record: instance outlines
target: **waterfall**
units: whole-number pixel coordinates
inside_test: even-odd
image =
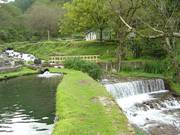
[[[164,81],[161,79],[154,79],[150,80],[144,80],[128,82],[119,83],[111,84],[106,84],[105,86],[108,91],[109,92],[116,98],[126,97],[135,95],[142,94],[146,93],[153,92],[161,90],[165,90],[165,88]]]
[[[38,77],[43,78],[49,78],[57,76],[62,76],[62,74],[58,73],[51,73],[47,71],[42,74],[39,74]]]
[[[136,81],[126,82],[112,83],[115,81],[104,79],[102,82],[105,86],[107,90],[115,99],[117,103],[122,109],[123,111],[126,115],[130,123],[134,124],[135,125],[144,131],[146,134],[151,135],[156,134],[158,135],[166,133],[166,135],[174,135],[180,133],[180,99],[177,97],[175,97],[171,94],[170,94],[168,90],[165,90],[165,85],[163,80],[162,79],[140,80]]]

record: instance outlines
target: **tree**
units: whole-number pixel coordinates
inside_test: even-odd
[[[19,23],[18,18],[19,20],[18,16],[19,18],[22,14],[20,10],[12,4],[4,4],[0,9],[0,21],[1,19],[0,24],[0,28],[11,27],[15,26],[13,25],[18,25]]]
[[[34,32],[38,33],[42,36],[46,36],[48,33],[48,38],[49,40],[50,34],[53,36],[57,36],[58,32],[58,21],[60,17],[62,12],[61,11],[58,7],[56,9],[55,7],[53,8],[47,5],[43,4],[35,4],[37,5],[33,5],[30,9],[29,8],[25,16],[26,23],[27,27],[30,27]]]
[[[174,70],[175,74],[175,78],[180,84],[180,70],[177,59],[177,47],[176,38],[179,38],[180,36],[180,13],[179,15],[180,9],[180,4],[179,0],[154,0],[152,1],[148,0],[145,6],[150,5],[151,8],[146,8],[147,12],[148,10],[146,17],[150,16],[151,18],[148,20],[144,20],[141,22],[151,30],[157,33],[157,35],[148,38],[159,38],[164,39],[165,42],[162,45],[166,50],[172,62],[172,69]],[[160,18],[161,19],[154,19],[153,13],[154,15],[156,12],[156,16]]]
[[[21,26],[22,22],[22,17],[21,19],[22,14],[21,10],[15,6],[11,3],[7,3],[9,4],[3,4],[0,8],[0,21],[1,19],[0,24],[0,40],[6,42],[10,42],[15,40],[24,39],[20,36],[24,35],[20,33],[22,33],[22,28],[21,30],[22,24]]]
[[[15,0],[14,4],[24,12],[30,7],[35,0]]]
[[[109,0],[110,4],[112,8],[111,8],[114,13],[116,13],[116,18],[119,18],[120,22],[120,24],[123,24],[129,32],[133,32],[140,36],[144,38],[153,39],[160,38],[165,39],[166,43],[161,45],[167,50],[169,56],[170,56],[172,63],[173,70],[175,71],[175,75],[176,81],[180,81],[180,71],[176,56],[176,46],[175,39],[180,37],[179,29],[180,25],[180,20],[176,18],[179,18],[180,4],[178,0],[150,0],[146,1],[140,0],[138,1],[144,2],[140,5],[143,5],[143,10],[147,14],[142,14],[138,16],[136,16],[138,23],[141,23],[139,28],[138,30],[137,25],[133,26],[130,21],[129,23],[129,17],[124,16],[122,12],[117,12],[117,11],[113,6],[113,2],[119,3],[119,7],[122,3],[122,0]],[[145,29],[146,29],[146,33],[144,33],[140,30]],[[133,0],[131,0],[132,3]]]
[[[107,7],[107,1],[105,0],[73,0],[72,2],[65,4],[65,7],[66,13],[62,22],[61,20],[60,29],[61,33],[74,32],[86,32],[91,31],[98,30],[100,34],[100,38],[101,42],[103,39],[102,35],[104,28],[105,30],[108,26],[108,22],[110,18],[110,13]],[[72,27],[69,28],[70,24],[69,26],[70,23]]]
[[[136,21],[137,11],[140,10],[142,3],[142,1],[140,0],[125,0],[127,1],[119,0],[108,0],[109,2],[110,9],[113,14],[113,19],[112,19],[114,23],[112,23],[112,26],[115,32],[116,32],[116,36],[118,43],[117,53],[118,61],[118,71],[120,71],[122,66],[121,63],[123,58],[125,57],[126,53],[126,40],[132,36],[134,35],[134,33],[131,29],[129,25],[137,26]],[[124,19],[122,18],[126,18],[126,22]]]

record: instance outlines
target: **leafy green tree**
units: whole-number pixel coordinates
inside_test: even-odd
[[[144,18],[140,18],[141,23],[149,29],[151,30],[151,33],[149,34],[154,35],[148,38],[156,39],[158,38],[162,40],[162,47],[167,51],[172,63],[172,68],[175,73],[174,77],[176,81],[178,81],[180,84],[180,69],[178,64],[177,55],[177,38],[180,38],[180,33],[179,31],[180,27],[179,23],[180,25],[180,4],[179,0],[151,0],[153,1],[148,0],[145,5],[146,13]]]
[[[35,0],[15,0],[14,4],[24,12],[30,7]]]
[[[2,28],[7,27],[14,27],[12,26],[17,25],[19,24],[19,20],[18,16],[19,17],[22,15],[20,10],[15,6],[12,4],[5,4],[1,6],[0,11],[0,21],[1,19],[0,23],[0,27]]]
[[[62,33],[79,32],[83,32],[94,31],[98,30],[100,34],[100,38],[101,42],[103,39],[102,35],[104,28],[105,30],[108,26],[108,24],[110,17],[110,13],[107,7],[107,1],[105,0],[73,0],[72,2],[65,4],[65,7],[66,13],[63,20],[60,23],[60,32]]]
[[[29,9],[28,10],[25,15],[25,22],[27,27],[32,29],[35,32],[41,34],[39,35],[46,37],[44,36],[48,35],[48,40],[50,36],[50,33],[53,36],[57,36],[58,32],[58,21],[60,17],[62,12],[61,11],[57,6],[57,8],[53,7],[53,8],[47,5],[43,4],[35,4]]]
[[[120,71],[122,66],[122,60],[125,58],[127,50],[127,40],[131,39],[129,38],[134,38],[135,34],[132,30],[131,32],[131,25],[136,27],[138,24],[136,23],[137,19],[138,12],[141,10],[142,2],[141,0],[125,0],[127,1],[121,0],[108,0],[110,12],[112,12],[113,13],[112,18],[113,23],[111,23],[111,26],[114,30],[116,34],[116,38],[118,43],[117,53],[118,63],[118,71]]]
[[[23,32],[24,31],[22,27],[22,13],[20,9],[15,6],[11,3],[7,4],[3,4],[0,9],[0,21],[1,19],[0,24],[0,40],[6,42],[11,42],[17,40],[21,40],[25,38],[22,38]]]
[[[178,19],[179,17],[180,5],[179,0],[146,0],[148,1],[138,0],[133,3],[134,0],[130,0],[133,6],[137,4],[138,1],[142,3],[139,10],[144,12],[138,12],[138,13],[135,17],[137,24],[131,23],[135,21],[129,21],[134,17],[130,16],[129,17],[124,15],[125,14],[129,13],[129,9],[125,12],[121,12],[121,8],[123,4],[123,0],[109,0],[110,5],[112,10],[115,14],[115,18],[120,21],[116,24],[123,25],[126,31],[130,33],[135,33],[135,34],[144,38],[153,39],[158,39],[156,38],[164,39],[165,42],[161,44],[166,50],[172,62],[172,69],[174,70],[175,74],[176,81],[180,81],[180,70],[177,59],[176,44],[176,38],[180,38],[179,28],[180,20]],[[122,51],[119,51],[119,55],[122,55]],[[135,12],[132,10],[133,15]],[[137,9],[135,8],[130,8],[133,9]]]

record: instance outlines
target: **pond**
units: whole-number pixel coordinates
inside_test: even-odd
[[[55,98],[56,90],[57,86],[60,81],[60,77],[55,77],[47,78],[37,77],[37,75],[34,75],[30,76],[25,76],[8,80],[2,81],[0,83],[0,135],[48,135],[52,133],[55,117]]]

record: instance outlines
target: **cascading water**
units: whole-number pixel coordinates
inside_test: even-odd
[[[128,82],[120,83],[105,85],[107,89],[114,97],[119,98],[131,96],[139,94],[152,92],[161,90],[165,90],[165,88],[163,80],[159,79],[155,80],[148,80],[138,81]]]
[[[180,99],[174,97],[170,94],[168,90],[165,90],[164,80],[160,79],[153,79],[151,80],[144,80],[128,82],[114,83],[109,83],[107,80],[104,84],[108,92],[111,93],[116,100],[119,106],[121,107],[131,123],[137,126],[143,130],[148,134],[159,135],[163,134],[164,135],[180,135]]]

